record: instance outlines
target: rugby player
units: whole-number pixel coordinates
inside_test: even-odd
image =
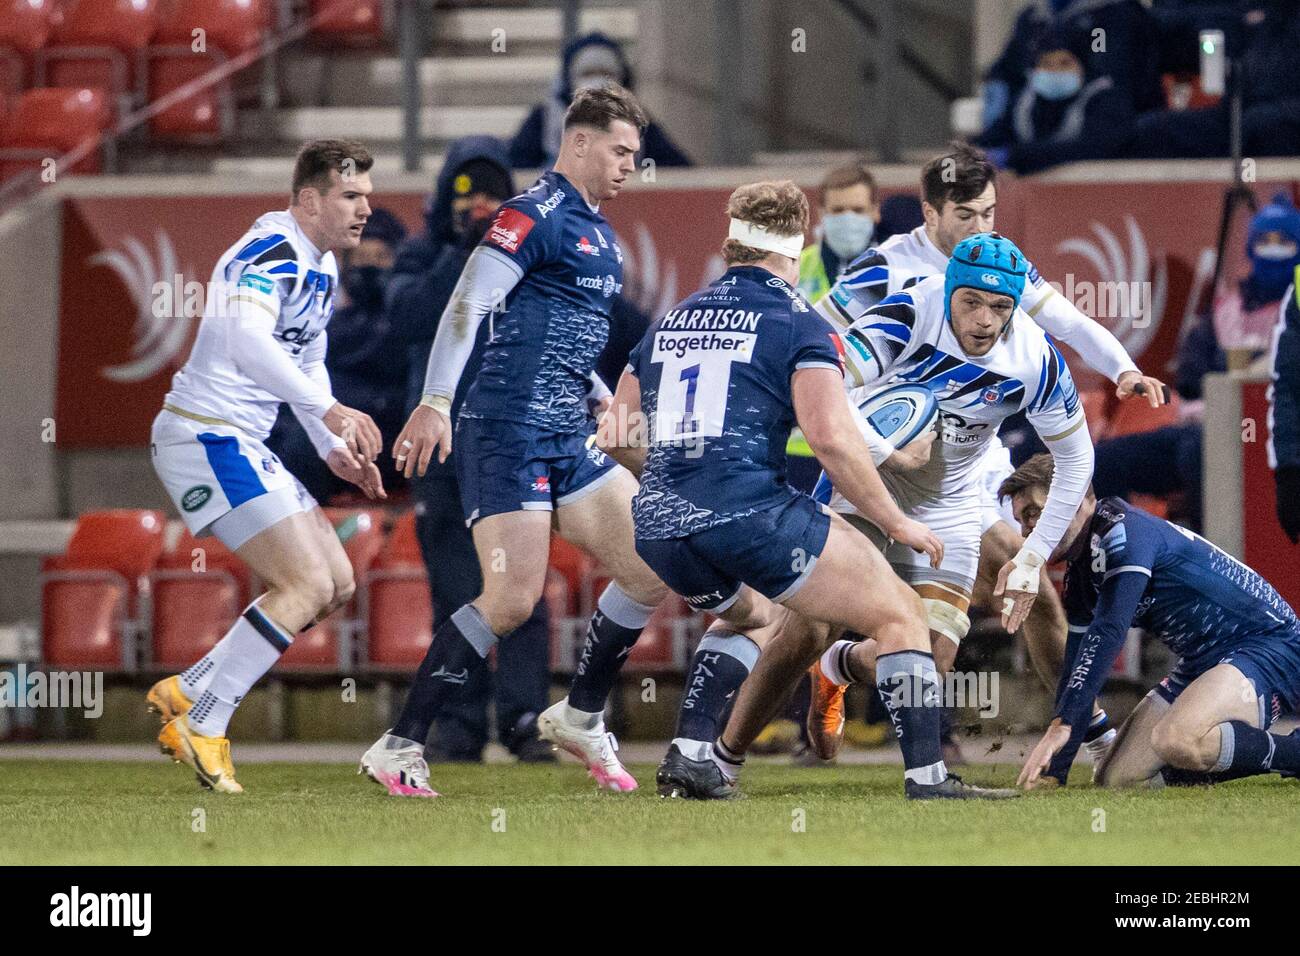
[[[364,754],[360,769],[398,796],[433,796],[422,755],[429,728],[443,706],[485,661],[494,643],[526,621],[543,592],[552,529],[596,558],[613,579],[600,596],[569,696],[539,715],[539,735],[581,758],[600,787],[622,792],[637,786],[616,755],[617,743],[604,727],[603,710],[621,663],[667,590],[635,552],[630,505],[638,483],[588,440],[595,426],[587,409],[594,364],[608,337],[610,306],[622,283],[622,252],[599,206],[619,194],[634,165],[646,119],[634,97],[619,86],[580,89],[567,110],[560,153],[555,166],[527,190],[501,206],[481,243],[470,256],[439,324],[429,360],[424,393],[392,452],[406,475],[424,474],[435,451],[442,462],[452,450],[451,403],[481,322],[492,313],[493,326],[479,370],[462,404],[455,430],[457,476],[484,581],[483,592],[438,627],[395,725]]]
[[[921,603],[869,544],[840,517],[785,483],[785,446],[795,421],[845,496],[901,546],[940,562],[944,549],[927,527],[905,515],[885,490],[844,395],[840,339],[794,288],[809,209],[806,197],[792,181],[742,185],[728,200],[730,223],[722,254],[728,267],[723,276],[660,317],[633,351],[597,437],[600,445],[642,479],[632,507],[638,553],[692,607],[720,618],[702,641],[690,669],[675,740],[656,776],[660,795],[725,799],[733,790],[711,755],[721,713],[788,612],[873,636],[878,647],[877,684],[904,753],[904,793],[911,799],[1004,797],[1013,791],[981,791],[948,774],[940,752],[937,676]]]
[[[1179,656],[1172,672],[1139,703],[1120,729],[1117,740],[1094,774],[1100,786],[1214,782],[1273,772],[1293,777],[1300,773],[1300,730],[1284,735],[1267,732],[1271,723],[1300,706],[1300,623],[1291,607],[1259,574],[1194,533],[1114,497],[1096,500],[1090,488],[1051,557],[1067,561],[1065,604],[1070,630],[1066,667],[1059,681],[1054,719],[1024,765],[1018,782],[1027,789],[1054,783],[1064,784],[1086,727],[1091,704],[1110,673],[1130,626],[1150,631]],[[1054,481],[1053,460],[1040,454],[1028,460],[1000,485],[999,495],[1009,499],[1025,533],[1032,537],[1043,518],[1043,496]]]
[[[997,196],[995,168],[980,150],[957,142],[949,151],[925,164],[921,178],[923,226],[892,237],[855,260],[829,293],[814,304],[839,329],[844,330],[883,298],[909,288],[925,276],[942,274],[955,245],[967,236],[994,231]],[[1058,294],[1029,263],[1021,303],[1023,312],[1050,335],[1074,349],[1085,363],[1117,384],[1116,395],[1122,400],[1141,393],[1154,407],[1163,403],[1163,384],[1142,374],[1116,338],[1106,328],[1080,312],[1064,295]],[[1024,545],[1010,512],[997,500],[996,488],[1012,469],[1009,452],[995,436],[988,444],[984,460],[979,572],[973,590],[956,608],[964,617],[970,605],[992,607],[997,572]],[[1066,621],[1054,588],[1042,587],[1023,626],[1029,657],[1045,687],[1053,687],[1063,663]],[[815,752],[828,757],[837,749],[843,720],[842,694],[813,675],[814,691],[822,702],[809,710],[810,736]],[[1115,734],[1099,708],[1089,747],[1098,758]],[[949,627],[938,629],[942,639],[961,640]]]
[[[940,675],[951,669],[959,643],[970,625],[966,613],[979,566],[984,456],[1002,421],[1022,410],[1060,464],[1037,531],[1000,570],[995,594],[1006,595],[1002,621],[1010,632],[1020,626],[1036,597],[1044,565],[1087,490],[1092,475],[1093,451],[1083,411],[1067,365],[1043,331],[1018,308],[1030,266],[1013,242],[995,234],[978,234],[958,242],[941,276],[930,276],[872,306],[844,333],[847,375],[861,386],[854,391],[855,405],[886,381],[913,383],[929,388],[938,400],[940,433],[923,465],[899,467],[893,447],[860,417],[854,416],[886,486],[906,514],[928,525],[944,544],[943,562],[928,567],[835,488],[830,505],[882,551],[893,570],[915,589],[925,606],[936,669]],[[839,639],[814,664],[813,712],[826,713],[829,686],[840,700],[847,684],[873,679],[876,642]],[[722,770],[734,776],[766,713],[752,697],[741,701],[717,748]],[[773,642],[788,682],[820,647],[820,634],[795,627]],[[829,731],[810,718],[810,741],[816,749],[837,746],[843,717]],[[781,694],[769,691],[766,709]]]
[[[374,459],[382,446],[379,430],[369,416],[334,401],[325,364],[327,329],[338,284],[336,253],[357,247],[369,214],[371,155],[359,142],[318,139],[304,145],[296,158],[290,208],[265,214],[221,256],[213,272],[203,317],[188,362],[178,371],[151,430],[153,466],[191,533],[214,536],[238,555],[267,587],[209,653],[180,675],[161,680],[148,691],[148,704],[165,722],[158,739],[164,751],[193,769],[202,786],[226,793],[241,793],[231,761],[227,725],[239,702],[291,644],[293,635],[348,602],[355,588],[350,564],[329,520],[301,484],[264,444],[283,401],[288,403],[333,473],[359,486],[370,498],[386,497]]]

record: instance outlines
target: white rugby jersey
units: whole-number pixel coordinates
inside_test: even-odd
[[[265,213],[217,262],[209,286],[204,315],[188,361],[176,374],[164,404],[174,412],[218,420],[240,427],[262,441],[269,434],[282,401],[289,403],[323,455],[328,446],[343,443],[330,435],[320,419],[334,403],[324,365],[327,325],[333,310],[339,274],[333,252],[321,253],[302,231],[288,210]]]
[[[844,329],[855,322],[871,307],[886,297],[909,288],[925,277],[944,274],[949,259],[930,239],[923,224],[910,232],[894,235],[878,246],[868,250],[851,263],[829,292],[814,305],[837,329]],[[1115,382],[1124,371],[1136,370],[1136,366],[1118,340],[1104,327],[1084,314],[1042,278],[1030,262],[1020,305],[1027,317],[1053,336],[1073,348],[1089,366]]]
[[[847,381],[856,387],[852,395],[855,405],[886,384],[920,383],[934,391],[939,405],[939,434],[926,467],[910,473],[882,472],[903,510],[921,502],[939,502],[977,488],[982,475],[983,457],[1004,419],[1022,410],[1057,460],[1056,475],[1042,516],[1029,545],[1046,559],[1065,531],[1091,480],[1093,455],[1082,405],[1066,363],[1044,332],[1017,308],[1006,331],[984,356],[969,356],[962,350],[944,313],[945,277],[931,276],[871,307],[843,333]],[[854,509],[838,494],[832,500],[832,508],[845,512]],[[861,420],[864,433],[871,427]]]

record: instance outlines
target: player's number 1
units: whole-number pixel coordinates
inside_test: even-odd
[[[687,384],[683,417],[678,424],[678,434],[693,433],[699,428],[694,415],[695,402],[701,365],[697,364],[682,369],[679,379]]]

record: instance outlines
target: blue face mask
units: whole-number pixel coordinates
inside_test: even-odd
[[[1035,69],[1031,73],[1030,84],[1032,89],[1039,96],[1045,99],[1055,101],[1067,99],[1076,95],[1082,87],[1082,76],[1076,71],[1063,72]]]
[[[823,238],[831,250],[842,260],[847,262],[866,250],[871,241],[874,232],[875,222],[870,216],[852,211],[846,211],[840,213],[825,215],[822,220]]]

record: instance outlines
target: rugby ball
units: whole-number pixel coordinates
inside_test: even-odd
[[[859,412],[873,428],[896,448],[904,447],[932,427],[938,415],[938,405],[932,390],[922,385],[903,383],[885,388],[872,394],[859,404]]]
[[[904,447],[934,426],[938,413],[938,403],[930,388],[918,384],[902,383],[884,388],[868,396],[858,406],[859,412],[869,425],[896,448]],[[831,482],[823,471],[814,489],[813,496],[819,502],[829,504],[833,493]]]

